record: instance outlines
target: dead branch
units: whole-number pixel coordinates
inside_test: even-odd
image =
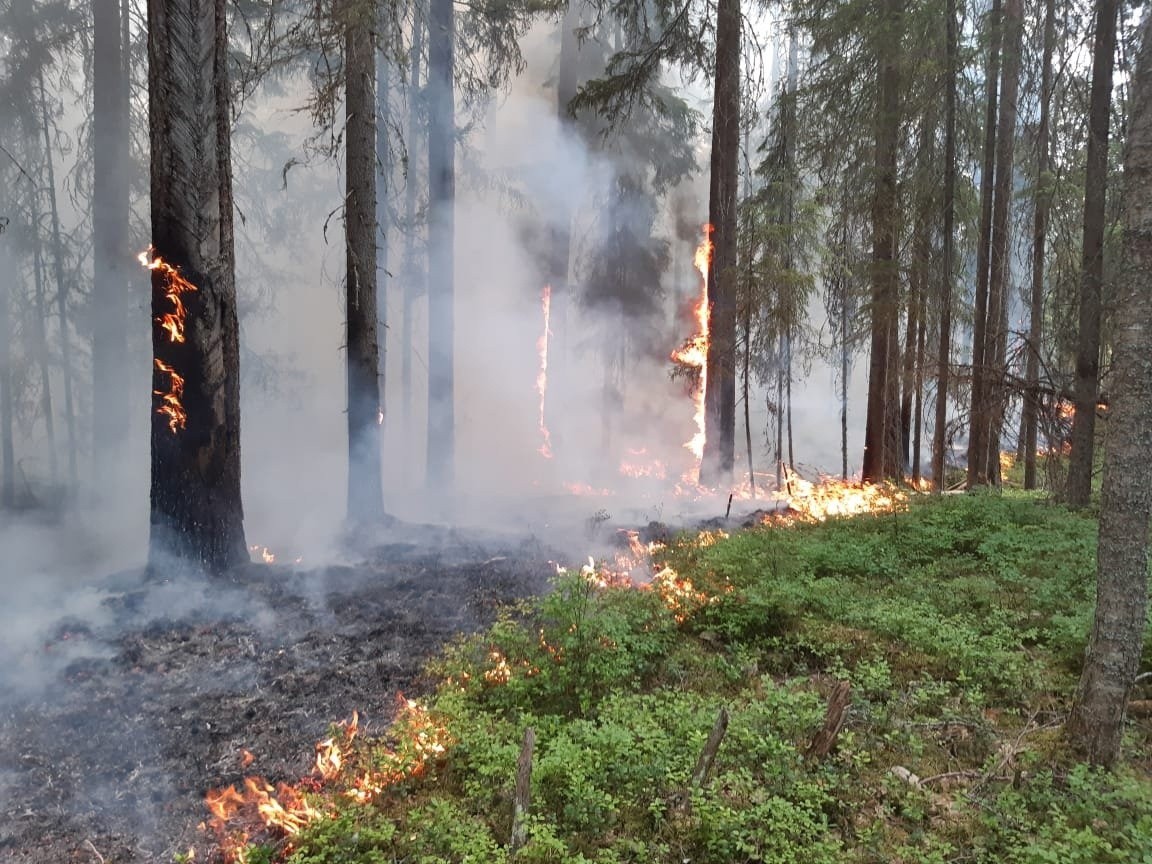
[[[843,726],[847,709],[850,701],[850,683],[846,681],[838,681],[830,697],[823,726],[813,739],[805,752],[805,758],[819,760],[827,756],[834,746]]]
[[[686,787],[674,796],[673,810],[685,816],[691,811],[691,791],[702,789],[706,783],[719,748],[726,733],[729,721],[728,709],[722,707],[700,754]]]
[[[509,857],[514,856],[527,840],[527,822],[531,801],[531,777],[535,735],[533,727],[526,727],[521,750],[517,762],[516,783],[515,787],[511,836],[509,846]]]

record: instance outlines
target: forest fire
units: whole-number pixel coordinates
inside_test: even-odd
[[[161,315],[155,320],[172,344],[183,344],[186,340],[185,333],[187,310],[181,295],[197,291],[197,287],[180,274],[178,269],[159,256],[149,257],[154,249],[150,247],[138,255],[138,261],[149,270],[160,272],[164,278],[164,293],[172,308],[170,312]],[[170,431],[174,434],[186,427],[187,415],[182,403],[185,379],[157,356],[154,360],[155,369],[169,376],[169,389],[152,391],[161,399],[156,412],[167,417]]]
[[[800,517],[817,521],[823,521],[830,517],[887,512],[902,506],[907,500],[909,494],[893,486],[824,478],[818,483],[809,482],[785,466],[786,491],[775,493],[787,501],[788,509]],[[766,517],[764,521],[769,523],[777,521],[778,517]]]
[[[546,284],[543,289],[541,303],[543,322],[542,331],[537,343],[537,349],[539,360],[539,369],[536,381],[536,387],[539,398],[538,427],[541,437],[541,444],[537,451],[545,458],[552,458],[550,435],[545,416],[545,407],[547,387],[548,350],[551,336],[550,323],[551,299],[551,286]]]
[[[704,238],[695,251],[694,264],[702,279],[700,298],[694,309],[698,331],[682,346],[671,354],[672,361],[691,370],[696,370],[696,385],[693,390],[694,420],[697,430],[691,439],[684,445],[699,461],[702,457],[705,439],[705,397],[707,386],[707,352],[709,340],[708,272],[714,249],[712,238],[713,225],[704,224]]]
[[[645,478],[664,479],[666,475],[666,467],[661,460],[649,457],[646,448],[629,448],[626,457],[621,460],[619,467],[619,473],[624,476],[632,478]]]
[[[429,761],[444,753],[449,743],[445,732],[419,703],[398,693],[399,709],[392,727],[397,742],[395,747],[375,750],[368,759],[357,760],[351,746],[359,733],[359,716],[355,711],[350,719],[336,725],[340,732],[316,743],[313,776],[295,784],[279,783],[274,786],[261,777],[246,777],[239,788],[235,785],[211,791],[205,796],[205,804],[212,816],[201,828],[211,831],[226,864],[248,864],[250,843],[289,839],[326,813],[311,802],[309,794],[325,784],[333,784],[347,798],[363,803],[381,794],[389,787],[423,773]]]

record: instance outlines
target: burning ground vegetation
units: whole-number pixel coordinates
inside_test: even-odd
[[[307,574],[256,565],[223,594],[248,597],[249,613],[123,627],[110,656],[66,665],[58,688],[8,714],[2,728],[6,800],[0,859],[19,861],[188,861],[304,864],[392,862],[611,862],[1138,861],[1152,846],[1149,716],[1134,702],[1129,763],[1112,775],[1095,774],[1062,754],[1059,735],[1091,615],[1092,523],[1029,499],[958,496],[916,500],[888,489],[886,503],[856,518],[812,519],[795,507],[678,533],[660,524],[611,531],[614,548],[570,568],[540,546],[451,545],[431,554],[428,539],[380,551],[370,566]],[[126,591],[118,607],[145,606],[146,597]]]

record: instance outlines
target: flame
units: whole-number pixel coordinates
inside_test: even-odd
[[[138,261],[147,269],[160,272],[164,276],[165,296],[172,307],[172,311],[159,316],[156,321],[174,345],[186,342],[185,332],[187,309],[182,299],[182,295],[198,291],[197,287],[180,274],[179,270],[159,256],[149,257],[154,248],[150,247],[138,255]],[[157,370],[170,376],[170,385],[168,391],[154,390],[154,394],[160,397],[160,404],[156,409],[158,413],[167,417],[170,430],[173,434],[186,428],[187,415],[182,403],[185,379],[170,366],[158,358],[153,359]]]
[[[254,557],[259,556],[260,561],[267,564],[272,564],[276,562],[276,555],[269,547],[256,544],[249,547],[250,551]]]
[[[666,469],[664,463],[658,459],[648,459],[646,448],[633,449],[629,448],[628,456],[621,460],[619,467],[620,474],[634,478],[644,478],[649,477],[663,480],[666,476]]]
[[[173,434],[186,427],[187,415],[182,403],[184,387],[184,378],[173,369],[158,358],[154,358],[154,365],[157,370],[170,376],[170,385],[168,391],[154,390],[153,393],[161,397],[161,403],[156,412],[167,417],[170,430]]]
[[[694,266],[701,275],[702,283],[700,297],[694,309],[698,331],[682,346],[671,354],[672,361],[688,368],[698,370],[697,383],[693,391],[694,419],[697,430],[691,439],[684,445],[699,461],[702,457],[705,439],[705,397],[707,385],[707,358],[709,338],[708,272],[714,249],[712,238],[713,226],[706,223],[703,228],[704,238],[696,250],[694,257]]]
[[[586,483],[578,482],[566,482],[563,484],[566,491],[570,494],[578,496],[610,496],[615,494],[612,489],[604,488],[596,488]]]
[[[551,459],[552,455],[550,440],[550,433],[545,421],[545,405],[547,386],[548,351],[551,334],[550,325],[551,286],[546,284],[542,293],[541,305],[543,317],[543,326],[541,334],[537,341],[537,349],[539,360],[539,369],[536,380],[536,389],[539,396],[538,426],[542,441],[538,451],[544,458]]]
[[[908,493],[893,486],[842,480],[826,477],[815,483],[806,480],[784,465],[785,491],[776,495],[787,501],[789,509],[794,516],[815,521],[823,521],[830,517],[893,511],[907,503]],[[762,520],[767,523],[779,521],[780,517],[770,516]]]

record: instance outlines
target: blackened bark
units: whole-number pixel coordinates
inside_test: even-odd
[[[1022,0],[1006,0],[1002,22],[1003,48],[995,155],[994,200],[992,216],[987,316],[982,381],[983,402],[979,421],[983,423],[982,437],[986,447],[986,467],[981,481],[1000,485],[1000,429],[1006,401],[1005,379],[1006,367],[1008,279],[1011,249],[1009,239],[1011,202],[1013,195],[1013,165],[1018,87],[1023,28]]]
[[[172,556],[218,573],[248,560],[244,537],[240,466],[239,348],[235,290],[230,143],[230,108],[225,0],[148,0],[149,100],[151,160],[151,225],[154,254],[178,270],[197,289],[180,295],[186,311],[183,343],[162,326],[164,316],[174,313],[170,275],[162,266],[152,270],[153,404],[151,430],[151,510],[150,567],[161,573]],[[162,413],[164,395],[178,391],[187,417],[183,427]],[[182,389],[175,386],[177,375],[183,382]]]
[[[951,355],[951,314],[952,310],[956,168],[956,17],[955,0],[948,0],[946,5],[944,171],[943,210],[939,336],[936,361],[937,376],[932,458],[933,489],[943,491],[945,484],[945,454]]]
[[[452,0],[430,0],[428,85],[429,225],[428,261],[429,324],[427,460],[426,480],[430,489],[447,492],[454,484],[455,452],[454,419],[454,272],[455,132],[453,83],[454,69],[454,14]]]
[[[1091,92],[1089,111],[1083,228],[1083,253],[1079,305],[1079,322],[1075,386],[1076,408],[1072,427],[1067,499],[1069,506],[1076,508],[1088,506],[1091,494],[1095,441],[1095,423],[1099,384],[1099,366],[1107,173],[1109,124],[1117,19],[1119,0],[1097,0]]]
[[[863,469],[863,479],[871,482],[894,475],[894,463],[898,462],[898,382],[888,380],[899,373],[895,358],[898,354],[897,323],[899,299],[898,272],[895,258],[896,230],[896,175],[900,117],[899,112],[899,73],[897,62],[900,46],[901,0],[885,0],[882,8],[884,37],[877,40],[877,103],[875,125],[874,185],[872,207],[873,249],[871,299],[871,336]]]
[[[92,221],[93,226],[92,355],[93,464],[98,489],[118,475],[129,428],[127,343],[129,302],[128,269],[131,264],[129,244],[129,135],[122,22],[120,0],[93,0],[93,176]]]
[[[981,207],[977,252],[971,374],[970,422],[967,475],[967,487],[988,484],[987,446],[988,408],[985,392],[985,350],[987,346],[989,266],[991,254],[992,217],[997,127],[997,110],[1002,30],[1000,24],[1001,0],[993,0],[988,19],[990,45],[985,84],[986,93],[984,150],[981,171]]]
[[[348,519],[351,524],[368,525],[381,522],[383,516],[381,449],[380,434],[383,408],[380,381],[382,371],[378,337],[377,254],[377,178],[375,68],[376,57],[370,8],[351,0],[344,5],[345,48],[346,182],[344,213],[346,244],[346,313],[348,464]]]
[[[1037,134],[1037,165],[1035,182],[1029,336],[1025,370],[1026,383],[1021,422],[1021,434],[1024,464],[1024,489],[1035,489],[1037,484],[1036,468],[1037,464],[1039,397],[1039,365],[1043,336],[1043,318],[1046,238],[1051,199],[1050,160],[1050,111],[1052,92],[1052,64],[1055,42],[1055,0],[1045,0],[1045,16],[1042,67],[1040,115]]]
[[[1119,755],[1130,688],[1139,669],[1147,615],[1149,526],[1152,521],[1152,461],[1148,457],[1152,427],[1152,291],[1148,290],[1152,267],[1152,17],[1141,26],[1141,42],[1132,83],[1129,134],[1124,174],[1126,184],[1124,221],[1125,271],[1118,289],[1125,314],[1117,317],[1114,349],[1115,382],[1111,389],[1111,435],[1105,456],[1098,545],[1097,606],[1082,677],[1066,731],[1072,743],[1092,762],[1110,766]]]
[[[719,0],[717,11],[716,60],[709,198],[709,221],[713,228],[714,253],[708,269],[709,341],[706,364],[705,423],[706,435],[700,473],[700,482],[714,487],[730,481],[734,458],[735,422],[736,322],[735,307],[737,252],[737,216],[740,116],[740,0]]]

